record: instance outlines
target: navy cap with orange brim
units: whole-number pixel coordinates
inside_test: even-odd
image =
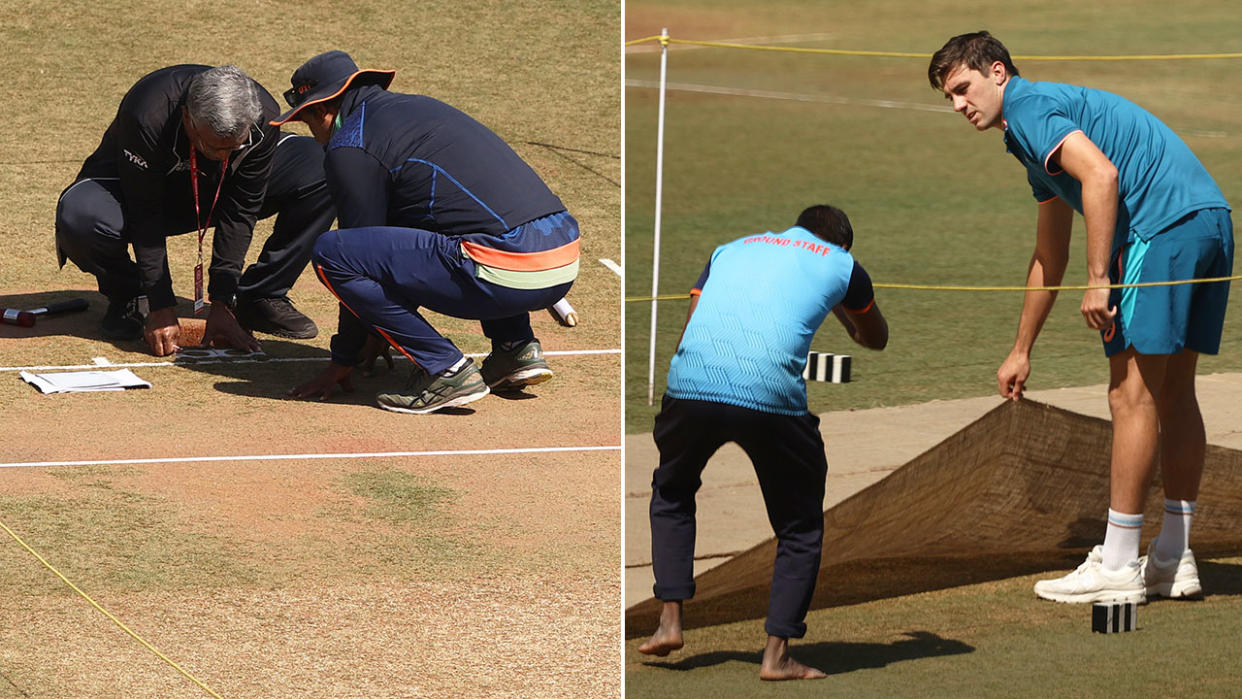
[[[291,109],[268,123],[278,126],[297,118],[299,112],[307,106],[328,101],[337,97],[353,84],[376,84],[386,90],[395,75],[395,70],[359,69],[351,57],[344,51],[334,50],[314,56],[296,70],[291,79],[291,88],[284,93],[284,99]]]

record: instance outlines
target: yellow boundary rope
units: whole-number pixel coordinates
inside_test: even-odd
[[[657,41],[666,46],[670,44],[679,44],[721,48],[798,53],[851,56],[912,58],[931,59],[931,53],[871,51],[752,45],[720,42],[674,39],[656,35],[628,41],[626,47],[648,42]],[[1123,55],[1115,56],[1083,56],[1015,55],[1010,58],[1016,61],[1128,61],[1175,60],[1202,59],[1231,59],[1242,58],[1242,53],[1216,53],[1210,54]]]
[[[1170,281],[1125,284],[1095,285],[1037,286],[1033,287],[1019,286],[946,286],[892,283],[873,283],[873,287],[879,289],[906,290],[988,292],[1007,291],[1065,291],[1099,289],[1119,289],[1221,282],[1228,281],[1242,280],[1242,275],[1232,276]],[[688,299],[690,294],[680,294],[640,297],[626,297],[625,302],[644,302]]]
[[[181,674],[192,681],[213,697],[222,699],[222,697],[201,681],[185,670],[131,630],[122,622],[97,603],[46,560],[6,525],[0,520],[0,527],[10,536],[74,591],[120,628],[165,662],[174,668]]]

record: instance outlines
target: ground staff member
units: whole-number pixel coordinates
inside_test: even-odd
[[[415,362],[406,387],[377,396],[378,405],[392,411],[422,413],[466,404],[496,390],[519,389],[552,377],[530,325],[528,311],[549,307],[564,296],[578,273],[579,234],[576,221],[531,168],[494,133],[464,113],[431,97],[388,92],[394,71],[360,70],[346,52],[332,51],[314,57],[295,71],[285,97],[292,108],[273,124],[300,118],[327,149],[325,165],[341,228],[320,238],[312,259],[320,279],[342,302],[330,365],[314,379],[291,390],[292,396],[328,398],[338,384],[349,390],[349,374],[360,361],[371,331]],[[417,312],[424,307],[450,316],[480,320],[493,349],[480,370]]]
[[[870,277],[849,253],[854,235],[845,213],[824,204],[806,209],[788,231],[746,237],[716,248],[693,291],[687,323],[668,374],[668,385],[653,434],[660,453],[660,464],[654,473],[650,514],[655,596],[664,602],[658,630],[639,651],[662,656],[682,646],[682,602],[694,595],[695,497],[706,462],[725,442],[736,441],[753,461],[778,545],[765,628],[769,636],[759,676],[770,680],[823,678],[824,674],[789,657],[788,638],[802,638],[819,567],[823,530],[823,503],[827,466],[818,417],[808,412],[803,371],[813,334],[832,310],[857,343],[878,350],[887,345],[888,326],[875,302]]]
[[[1183,141],[1149,112],[1114,94],[1076,86],[1021,79],[1005,47],[986,31],[954,37],[932,57],[927,77],[978,130],[1003,129],[1006,148],[1025,167],[1038,207],[1035,249],[1028,273],[1027,286],[1059,285],[1066,267],[1073,212],[1082,213],[1086,225],[1088,285],[1097,286],[1229,276],[1232,272],[1233,240],[1230,210],[1218,186]],[[1196,595],[1202,591],[1187,538],[1203,467],[1205,432],[1194,389],[1197,356],[1218,351],[1230,284],[1225,282],[1112,290],[1092,288],[1084,294],[1081,309],[1089,327],[1099,330],[1110,365],[1109,403],[1114,425],[1108,522],[1104,543],[1091,551],[1084,564],[1064,578],[1036,583],[1035,592],[1041,597],[1062,602],[1143,601],[1150,594],[1177,597]],[[1055,299],[1055,292],[1027,291],[1014,347],[997,373],[1001,395],[1019,400],[1029,375],[1031,349]],[[1166,500],[1162,531],[1141,560],[1139,555],[1144,503],[1159,454]]]
[[[318,332],[313,322],[291,306],[286,294],[308,262],[315,238],[332,224],[333,210],[324,182],[321,149],[309,138],[284,135],[266,122],[279,111],[270,95],[238,68],[181,65],[160,69],[140,79],[126,94],[99,147],[86,160],[73,184],[62,193],[57,208],[56,241],[61,266],[68,259],[97,278],[99,289],[110,301],[101,329],[108,339],[134,339],[145,336],[154,354],[167,355],[177,347],[179,332],[165,237],[214,226],[208,292],[212,301],[204,341],[257,350],[257,342],[243,328],[298,338],[311,338]],[[241,273],[256,219],[276,214],[278,218],[257,262]],[[147,296],[150,318],[140,315],[137,298]],[[136,262],[129,257],[128,246],[133,245]]]

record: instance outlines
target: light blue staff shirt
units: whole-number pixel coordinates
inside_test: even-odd
[[[807,412],[806,387],[802,375],[813,335],[834,306],[845,301],[848,308],[859,310],[869,307],[874,297],[870,279],[848,252],[815,236],[808,230],[796,226],[779,234],[770,232],[738,239],[715,249],[696,288],[701,295],[669,368],[667,394],[675,398],[714,401],[777,414],[798,415]]]

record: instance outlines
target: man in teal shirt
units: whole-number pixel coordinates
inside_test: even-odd
[[[1232,273],[1233,239],[1229,207],[1219,188],[1184,142],[1153,115],[1119,96],[1095,89],[1021,79],[1004,46],[986,31],[954,37],[931,58],[928,79],[977,130],[1003,129],[1007,148],[1025,168],[1038,208],[1036,243],[1027,278],[1028,287],[1059,286],[1067,263],[1073,212],[1082,213],[1086,225],[1088,286],[1080,308],[1088,326],[1099,331],[1110,366],[1109,402],[1114,425],[1109,516],[1104,543],[1091,551],[1084,565],[1063,578],[1036,583],[1038,596],[1062,602],[1144,601],[1147,595],[1187,597],[1201,594],[1195,560],[1187,542],[1203,464],[1205,433],[1194,390],[1197,356],[1218,352],[1229,287],[1226,282],[1107,289],[1107,285],[1178,281],[1228,276]],[[996,375],[1001,396],[1020,399],[1029,375],[1031,349],[1055,299],[1055,291],[1027,291],[1013,348]],[[1159,455],[1166,498],[1162,532],[1140,559],[1139,545],[1146,495]]]

